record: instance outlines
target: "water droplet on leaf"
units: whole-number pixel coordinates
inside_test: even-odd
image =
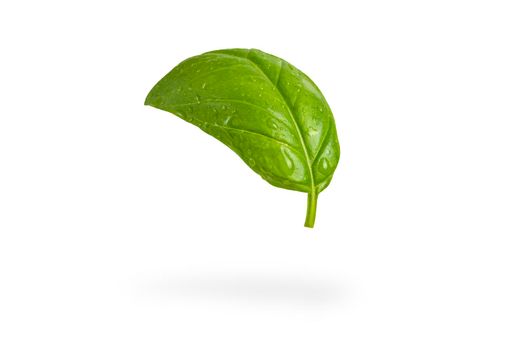
[[[318,129],[313,127],[309,127],[307,130],[308,135],[311,137],[312,137],[318,134],[319,132],[319,130]]]
[[[327,159],[326,158],[322,158],[320,162],[320,172],[324,173],[324,174],[328,173],[329,163]]]
[[[271,128],[275,130],[278,129],[278,126],[274,119],[268,119],[267,121],[267,125]]]
[[[287,147],[283,147],[281,148],[283,157],[286,167],[284,170],[286,174],[292,174],[295,169],[295,167],[292,156],[291,152]]]

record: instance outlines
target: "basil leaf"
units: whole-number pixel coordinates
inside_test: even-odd
[[[313,227],[315,219],[317,198],[319,193],[329,185],[338,162],[340,150],[333,115],[322,93],[309,77],[287,62],[279,58],[255,49],[229,49],[208,52],[188,59],[179,64],[155,85],[146,98],[145,104],[170,112],[195,125],[222,142],[239,155],[249,167],[274,186],[308,193],[308,202],[305,226]]]

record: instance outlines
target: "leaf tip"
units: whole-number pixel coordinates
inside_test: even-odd
[[[151,102],[151,91],[146,97],[144,101],[144,105],[146,106],[150,106],[152,105]]]

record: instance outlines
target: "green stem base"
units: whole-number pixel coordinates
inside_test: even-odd
[[[315,222],[316,212],[318,193],[316,192],[310,192],[312,193],[308,193],[307,212],[306,218],[304,226],[309,228],[313,228]]]

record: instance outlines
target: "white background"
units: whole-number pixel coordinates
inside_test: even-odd
[[[0,349],[243,349],[524,349],[524,13],[521,1],[293,1],[252,1],[13,1],[0,4]],[[341,160],[331,185],[320,195],[316,228],[304,229],[306,194],[274,188],[257,176],[229,149],[193,126],[167,113],[142,105],[148,90],[167,72],[185,58],[210,50],[235,47],[257,48],[282,57],[307,73],[320,87],[334,111],[341,145]]]

